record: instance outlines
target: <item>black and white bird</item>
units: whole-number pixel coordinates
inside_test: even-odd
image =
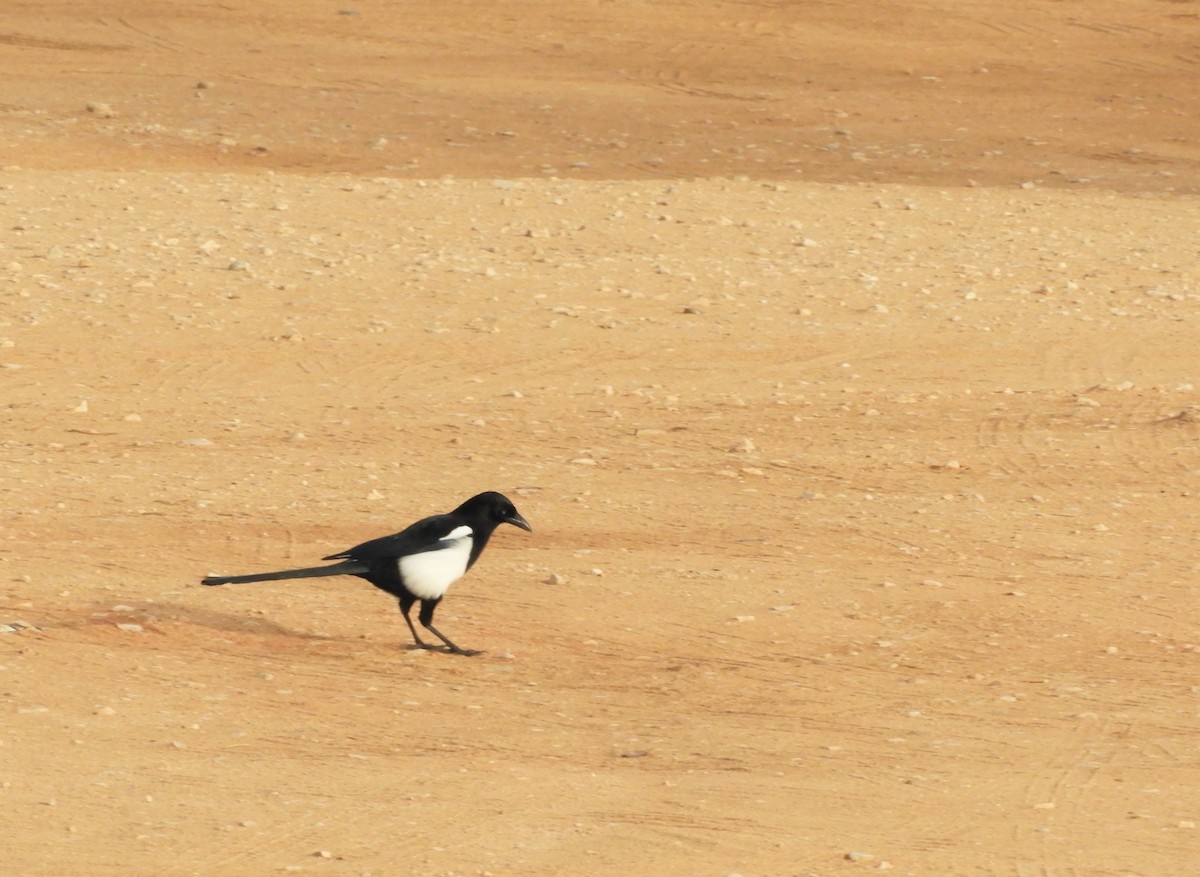
[[[240,576],[210,576],[201,581],[205,586],[340,575],[353,575],[398,598],[400,609],[418,647],[424,649],[433,648],[421,639],[409,616],[415,602],[420,601],[419,621],[423,627],[443,642],[450,653],[472,655],[479,652],[460,648],[433,626],[434,611],[450,586],[465,574],[478,559],[493,532],[500,524],[507,523],[532,532],[532,528],[509,499],[497,492],[484,492],[471,498],[450,513],[427,517],[394,534],[371,540],[323,559],[340,561],[331,565]]]

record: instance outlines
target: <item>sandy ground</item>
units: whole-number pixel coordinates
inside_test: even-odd
[[[818,875],[852,873],[1058,877],[1200,873],[1200,634],[1196,630],[1200,407],[1196,322],[1200,305],[1200,7],[1195,2],[835,3],[167,3],[136,3],[19,3],[0,12],[0,400],[6,408],[0,491],[0,814],[4,873],[27,875]],[[203,589],[201,575],[302,566],[486,489],[512,495],[535,533],[506,528],[439,610],[440,627],[479,658],[413,651],[393,600],[352,578]]]

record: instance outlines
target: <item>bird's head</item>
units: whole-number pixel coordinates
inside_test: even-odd
[[[472,516],[479,515],[495,525],[506,523],[516,526],[527,531],[532,532],[531,526],[518,512],[514,504],[505,496],[497,492],[490,491],[476,495],[461,505],[456,511],[461,514]]]

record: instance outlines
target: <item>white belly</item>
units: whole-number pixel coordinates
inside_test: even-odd
[[[463,576],[466,571],[472,545],[472,540],[469,528],[461,527],[465,534],[458,537],[442,540],[445,546],[437,549],[400,558],[398,562],[401,576],[406,587],[420,599],[436,599],[443,596],[451,584]]]

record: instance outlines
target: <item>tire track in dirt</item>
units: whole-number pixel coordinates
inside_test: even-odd
[[[1196,470],[1197,453],[1200,448],[1200,425],[1197,421],[1195,405],[1169,403],[1156,393],[1131,392],[1094,394],[1091,398],[1100,400],[1101,406],[1095,410],[1099,421],[1087,434],[1088,438],[1114,455],[1114,464],[1128,474],[1121,480],[1128,483],[1130,474],[1137,473],[1143,476],[1139,487],[1144,491],[1177,491]]]
[[[214,388],[225,388],[238,385],[231,377],[244,374],[233,362],[212,359],[200,362],[175,358],[157,358],[152,361],[155,368],[143,370],[143,374],[149,372],[150,376],[139,381],[132,387],[150,396],[177,396],[185,391],[199,390],[205,396],[213,395]]]
[[[1028,412],[1007,412],[1003,414],[989,414],[981,419],[977,428],[975,440],[976,447],[986,455],[988,465],[1001,476],[1017,480],[1024,486],[1035,487],[1044,482],[1046,469],[1044,465],[1045,448],[1037,446],[1045,441],[1039,440],[1038,415]]]
[[[1094,817],[1090,799],[1100,778],[1111,770],[1116,750],[1111,741],[1118,728],[1111,720],[1078,718],[1070,731],[1048,742],[1047,735],[1040,736],[1035,764],[1041,765],[1026,785],[1024,795],[1025,812],[1017,815],[1013,829],[1014,840],[1021,848],[1033,850],[1041,848],[1045,851],[1034,862],[1022,861],[1016,863],[1017,874],[1024,877],[1072,877],[1089,872],[1089,863],[1079,860],[1074,852],[1067,852],[1067,861],[1063,862],[1062,845],[1072,846],[1072,835]]]
[[[179,42],[165,37],[161,31],[147,28],[134,23],[129,18],[120,17],[115,20],[117,25],[136,36],[145,44],[174,53],[196,50],[196,47]],[[100,19],[99,23],[107,25],[107,21]]]
[[[130,50],[133,46],[46,38],[17,33],[0,33],[0,45],[6,45],[22,48],[46,49],[56,51],[104,53],[109,52],[118,52]]]
[[[692,39],[674,42],[660,57],[673,63],[659,65],[648,72],[648,76],[663,90],[669,93],[699,98],[755,104],[777,102],[784,98],[762,87],[776,81],[789,84],[787,78],[770,74],[764,67],[748,60],[765,54],[775,56],[781,46],[784,25],[764,16],[757,18],[740,18],[716,21],[716,33],[708,39]],[[735,88],[729,87],[740,80],[750,80],[753,84]]]
[[[1100,63],[1142,73],[1177,72],[1180,67],[1148,52],[1136,58],[1103,56],[1110,50],[1128,50],[1131,40],[1137,40],[1139,45],[1160,44],[1168,40],[1169,34],[1161,28],[1106,19],[1086,20],[1071,17],[1059,18],[1047,18],[1040,21],[1022,20],[1014,16],[1001,18],[983,19],[969,17],[965,19],[977,28],[996,32],[1009,37],[1035,37],[1041,42],[1058,44],[1065,41],[1076,42],[1070,38],[1072,31],[1104,38],[1101,42],[1088,42],[1089,56],[1094,57],[1098,54]]]

